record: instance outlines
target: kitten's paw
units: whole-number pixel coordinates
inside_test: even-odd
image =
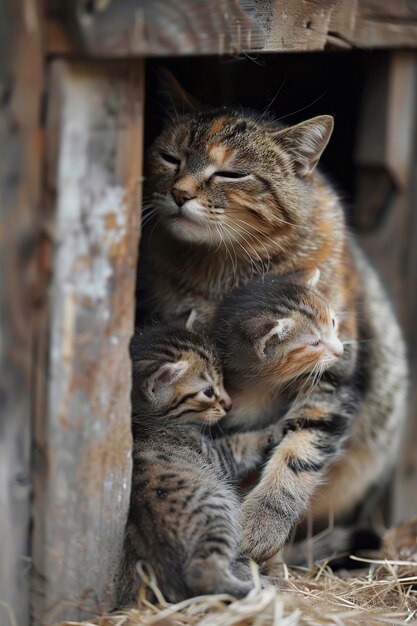
[[[274,508],[273,504],[266,500],[262,501],[255,497],[251,494],[242,505],[241,513],[242,525],[243,529],[241,537],[241,552],[259,563],[268,559],[278,552],[284,544],[289,534],[291,527],[280,515],[278,511]]]

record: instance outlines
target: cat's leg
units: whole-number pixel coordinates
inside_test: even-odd
[[[191,550],[185,563],[184,568],[185,582],[191,596],[210,594],[226,593],[238,598],[245,597],[254,586],[247,573],[241,579],[236,574],[240,572],[244,573],[242,568],[235,568],[236,561],[239,557],[239,503],[234,493],[229,485],[225,486],[219,485],[216,495],[210,499],[205,499],[204,509],[205,515],[194,529],[190,528],[194,541],[190,542]]]
[[[308,507],[311,498],[317,486],[322,482],[329,464],[339,456],[350,429],[351,418],[355,408],[354,393],[348,386],[329,389],[324,385],[305,399],[296,403],[287,414],[284,420],[283,439],[266,465],[259,484],[252,490],[243,503],[241,512],[243,529],[241,541],[242,552],[259,562],[270,558],[283,546],[293,526]]]
[[[210,441],[206,448],[206,452],[216,464],[220,467],[234,480],[238,480],[242,478],[250,471],[257,468],[261,463],[265,461],[269,453],[278,445],[282,438],[283,433],[282,424],[277,424],[262,430],[226,436]]]

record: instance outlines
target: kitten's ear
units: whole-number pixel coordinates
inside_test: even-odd
[[[313,172],[329,140],[333,130],[334,124],[333,117],[328,115],[323,115],[308,120],[291,127],[273,132],[272,134],[281,147],[292,157],[295,170],[298,176],[303,177],[307,176]]]
[[[302,270],[296,272],[292,275],[295,282],[301,285],[304,285],[311,288],[315,288],[319,282],[321,273],[318,268],[312,268],[314,269]]]
[[[244,325],[245,333],[251,342],[258,357],[263,360],[273,358],[277,346],[285,337],[294,325],[294,321],[290,318],[275,319],[271,316],[264,316],[248,320]]]
[[[154,398],[160,392],[162,388],[171,384],[182,375],[183,375],[188,368],[188,364],[185,360],[172,363],[170,362],[164,363],[145,381],[143,389],[149,397]]]
[[[202,108],[199,102],[184,89],[170,71],[165,68],[160,68],[159,72],[160,92],[165,99],[168,105],[168,107],[179,113],[184,113],[198,110]]]
[[[171,320],[171,324],[179,328],[184,329],[188,331],[193,331],[198,315],[196,309],[191,309],[185,313],[177,316],[175,319]]]
[[[274,358],[278,344],[282,341],[293,327],[295,323],[291,318],[277,319],[274,325],[268,333],[263,336],[256,342],[255,347],[257,353],[260,358],[269,360]]]
[[[192,331],[195,323],[197,319],[197,313],[195,309],[192,309],[185,323],[185,329],[189,331]]]

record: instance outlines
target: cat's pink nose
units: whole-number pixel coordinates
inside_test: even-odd
[[[186,189],[182,189],[174,187],[171,192],[178,207],[180,207],[188,200],[190,200],[196,197],[193,193],[192,191]]]

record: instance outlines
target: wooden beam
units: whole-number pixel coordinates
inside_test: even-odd
[[[27,3],[22,0],[9,0],[0,2],[0,281],[0,623],[5,626],[27,626],[29,622],[29,581],[30,569],[29,536],[31,493],[30,469],[31,461],[31,395],[33,375],[32,349],[33,345],[33,299],[36,281],[35,247],[38,229],[38,209],[42,155],[39,121],[42,85],[41,28],[40,13],[36,2]]]
[[[66,619],[81,619],[112,607],[114,578],[117,570],[130,495],[131,461],[130,399],[131,369],[128,346],[133,330],[134,296],[140,216],[142,161],[143,89],[144,84],[143,65],[78,63],[55,61],[52,65],[47,120],[47,187],[55,198],[52,220],[53,246],[53,272],[50,296],[49,343],[45,409],[40,405],[36,418],[35,435],[38,457],[35,494],[33,556],[35,572],[34,597],[34,623],[44,626]]]
[[[83,0],[66,0],[67,12],[61,14],[62,25],[70,35],[73,47],[92,56],[124,57],[196,55],[237,55],[243,52],[268,52],[322,50],[326,47],[371,49],[380,48],[417,47],[417,13],[415,1],[400,0],[394,3],[383,0],[289,0],[283,3],[272,0],[94,0],[90,2]],[[63,37],[57,37],[58,28],[49,43],[62,47]]]

